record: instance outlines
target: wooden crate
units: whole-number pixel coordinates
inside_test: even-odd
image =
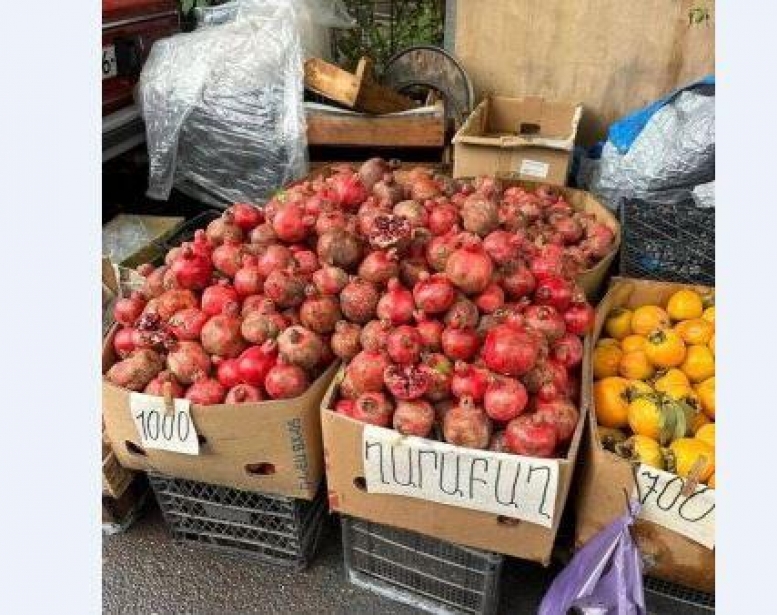
[[[318,58],[310,58],[305,63],[305,87],[349,108],[373,114],[393,113],[414,108],[418,105],[413,100],[374,82],[372,72],[372,61],[364,56],[359,62],[355,75]]]

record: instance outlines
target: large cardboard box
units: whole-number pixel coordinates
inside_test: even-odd
[[[363,434],[366,424],[329,410],[337,399],[338,387],[343,375],[342,369],[335,378],[325,396],[321,408],[321,417],[330,509],[347,515],[413,531],[463,545],[514,556],[548,565],[571,482],[575,463],[585,421],[585,407],[581,411],[581,417],[565,458],[559,460],[559,475],[551,528],[521,520],[417,498],[383,493],[368,493],[365,486],[363,458]]]
[[[512,98],[493,96],[485,99],[480,103],[454,137],[454,177],[489,175],[539,181],[557,185],[566,185],[578,125],[582,114],[582,106],[574,103],[551,101],[538,97]]]
[[[583,373],[583,392],[586,406],[590,409],[581,458],[578,495],[576,503],[576,545],[581,546],[615,519],[624,514],[627,496],[631,495],[635,486],[633,466],[630,462],[605,449],[597,435],[597,425],[592,393],[593,377],[591,362],[587,361]],[[714,551],[670,529],[649,521],[637,519],[632,531],[645,561],[647,574],[708,592],[714,591],[715,559]],[[616,278],[607,294],[598,307],[594,331],[587,341],[586,356],[590,357],[594,345],[601,333],[605,319],[612,309],[623,306],[631,308],[653,303],[661,305],[679,288],[692,288],[702,291],[710,290],[704,287],[644,280]]]
[[[322,374],[303,395],[293,399],[234,405],[191,406],[191,415],[200,440],[199,456],[143,448],[130,409],[130,392],[103,380],[103,414],[106,433],[117,458],[123,467],[145,471],[152,471],[174,477],[195,480],[249,491],[278,494],[296,498],[312,500],[323,477],[323,459],[319,410],[322,398],[338,368],[337,362]],[[112,345],[115,328],[105,341],[103,348],[103,374],[116,360]]]

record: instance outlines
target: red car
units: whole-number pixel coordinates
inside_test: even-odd
[[[103,124],[103,161],[108,160],[143,142],[145,133],[140,114],[134,103],[133,95],[143,64],[154,42],[159,39],[170,36],[180,31],[179,15],[176,0],[102,0],[102,102]]]

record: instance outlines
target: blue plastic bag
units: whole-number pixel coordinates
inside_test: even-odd
[[[543,599],[537,615],[566,615],[570,609],[575,608],[584,614],[597,615],[646,615],[643,585],[643,567],[639,551],[630,533],[630,528],[639,512],[638,504],[632,502],[630,512],[614,521],[582,547],[567,566],[554,580]]]

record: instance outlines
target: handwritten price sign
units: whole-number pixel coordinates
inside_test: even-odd
[[[413,437],[402,436],[395,431],[373,426],[365,426],[363,433],[363,466],[367,489],[371,493],[385,493],[430,500],[444,504],[488,512],[508,517],[520,519],[546,527],[553,525],[559,477],[558,461],[477,450],[462,449],[449,444]]]
[[[633,497],[639,498],[642,505],[640,518],[653,522],[683,535],[713,550],[715,542],[715,491],[704,485],[698,485],[692,493],[686,496],[682,493],[686,483],[685,479],[673,474],[642,464],[637,469],[637,483]]]
[[[176,399],[171,400],[172,405],[169,410],[163,397],[134,393],[130,397],[130,410],[143,446],[147,448],[169,451],[192,455],[199,455],[199,443],[195,426],[190,413],[190,400]]]

